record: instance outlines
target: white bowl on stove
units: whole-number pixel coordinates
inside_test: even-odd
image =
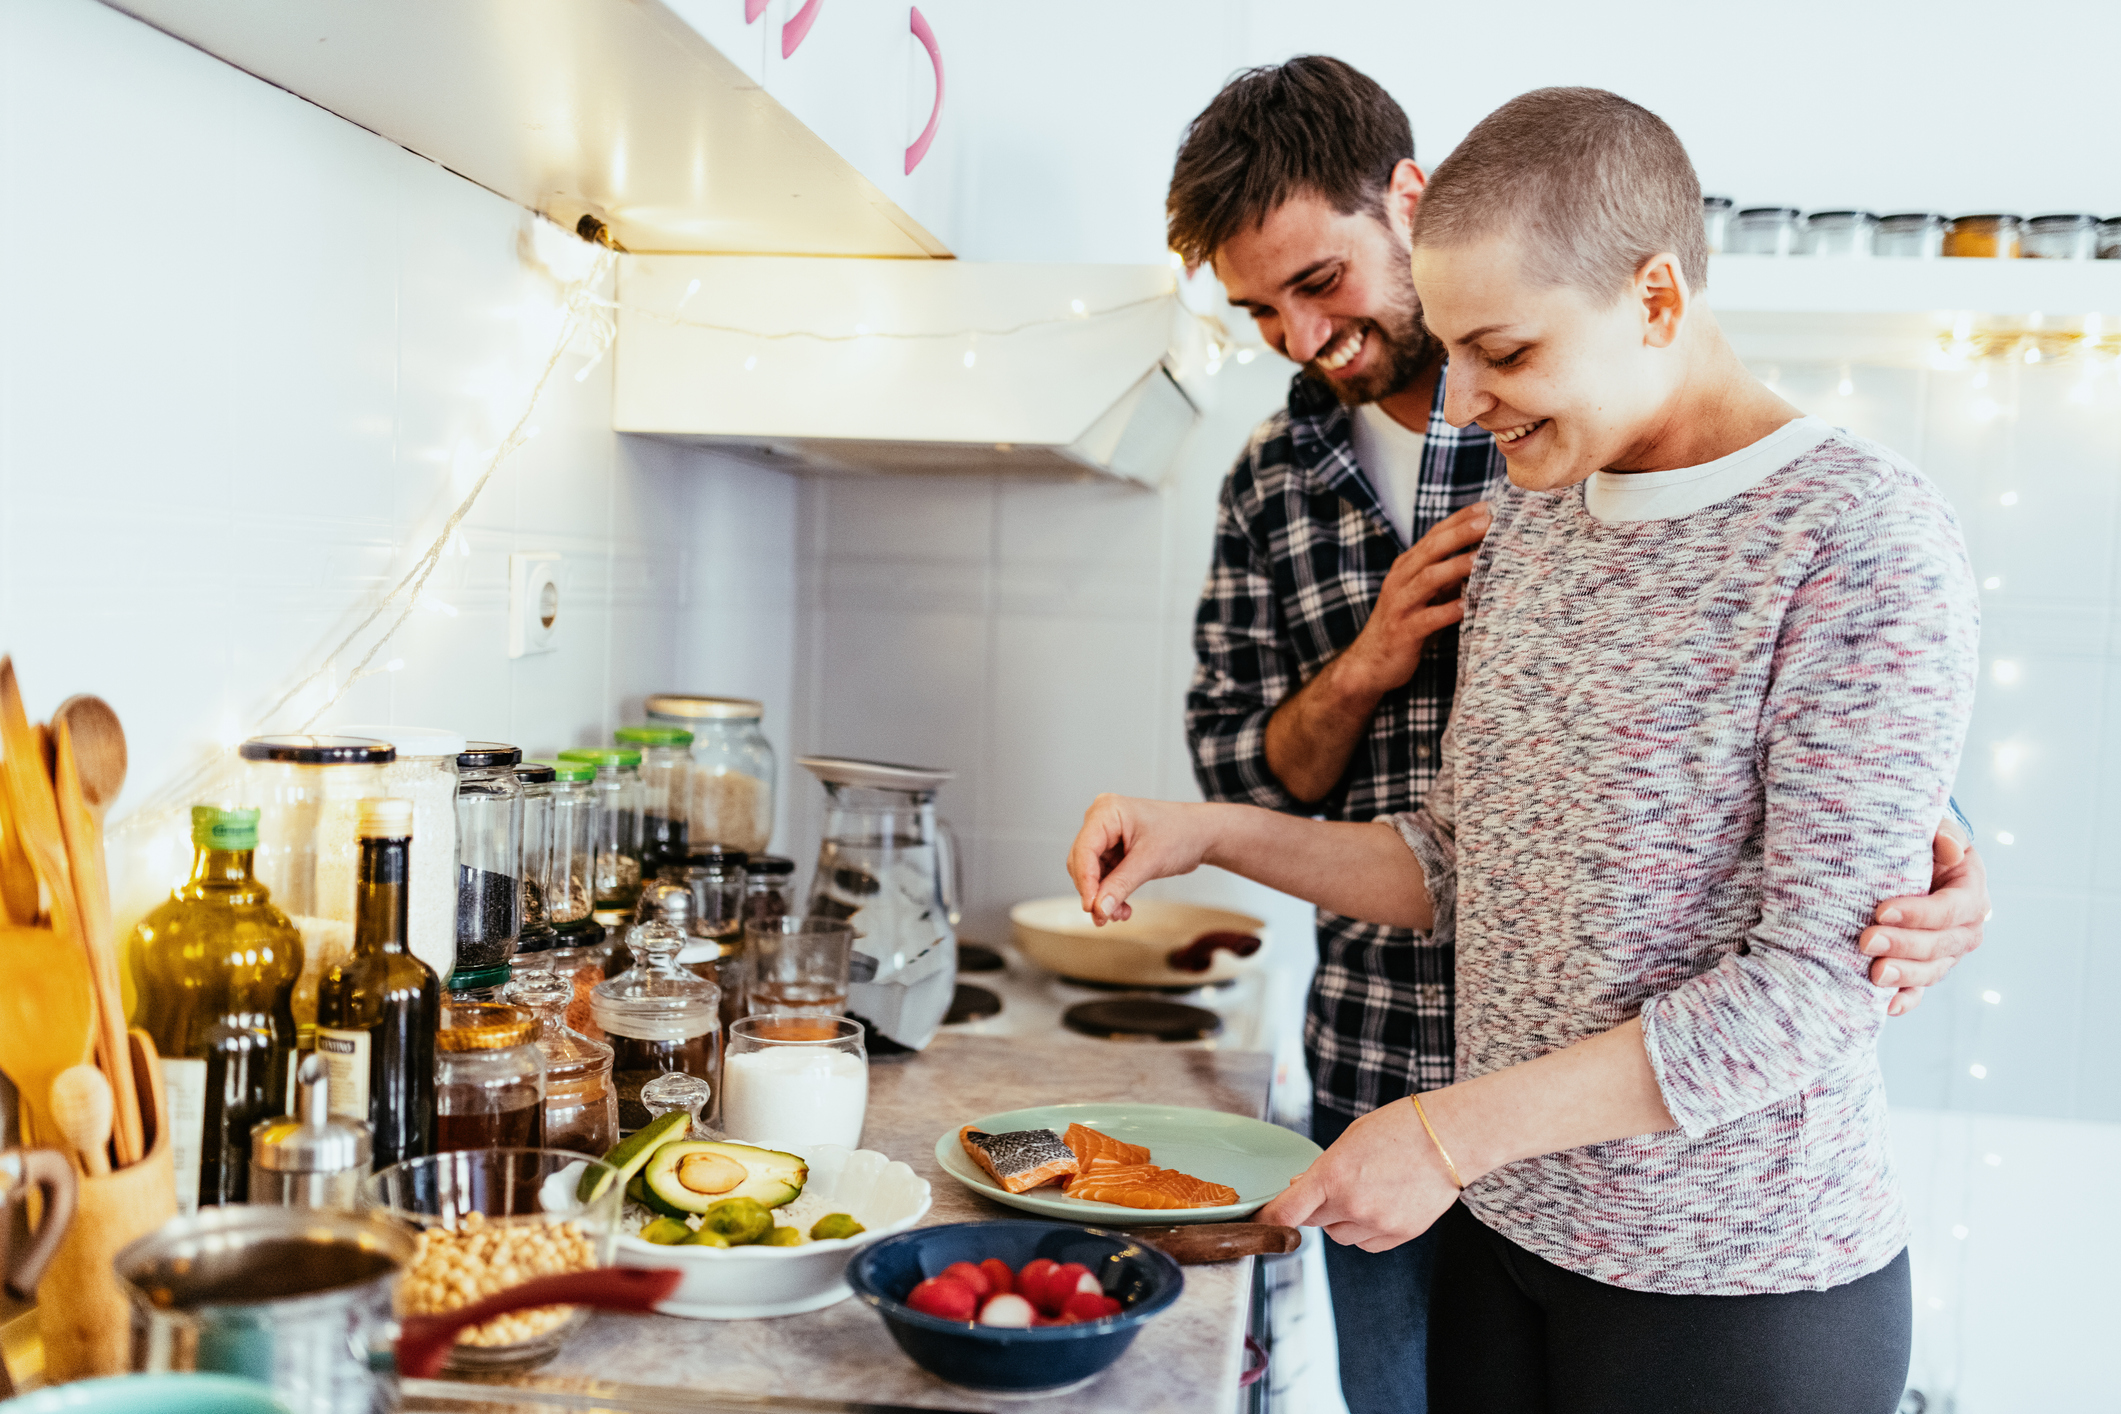
[[[846,1265],[859,1248],[914,1226],[932,1207],[932,1187],[906,1164],[872,1150],[817,1144],[804,1155],[810,1171],[803,1197],[818,1197],[862,1223],[866,1230],[854,1237],[783,1247],[744,1246],[725,1249],[696,1246],[666,1246],[645,1242],[623,1229],[617,1239],[616,1265],[641,1268],[677,1268],[684,1273],[679,1287],[656,1308],[663,1313],[699,1319],[751,1319],[798,1314],[825,1308],[853,1295],[845,1280]]]
[[[1022,902],[1011,909],[1012,942],[1029,962],[1065,977],[1133,987],[1194,988],[1226,982],[1257,966],[1264,957],[1264,919],[1216,907],[1163,899],[1134,898],[1132,918],[1098,927],[1083,910],[1080,899],[1073,895]],[[1175,950],[1210,932],[1233,932],[1262,937],[1263,946],[1246,958],[1218,949],[1205,973],[1172,968],[1165,959]]]

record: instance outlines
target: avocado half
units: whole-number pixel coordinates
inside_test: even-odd
[[[768,1209],[784,1206],[799,1197],[808,1179],[807,1161],[795,1155],[731,1142],[701,1141],[674,1141],[657,1148],[641,1173],[650,1209],[673,1216],[705,1212],[712,1204],[734,1198],[750,1198]]]

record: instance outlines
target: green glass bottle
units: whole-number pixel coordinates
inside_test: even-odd
[[[130,951],[137,999],[135,1022],[149,1033],[161,1057],[181,1211],[247,1200],[251,1126],[281,1113],[297,1034],[291,1002],[304,959],[299,932],[252,873],[260,810],[197,806],[191,811],[195,861],[190,879],[136,927]]]
[[[398,799],[369,799],[358,802],[358,849],[353,955],[325,972],[318,986],[316,1049],[329,1071],[329,1105],[332,1116],[370,1124],[374,1169],[434,1152],[436,1060],[442,986],[435,972],[410,952],[407,940],[407,907],[413,803]]]

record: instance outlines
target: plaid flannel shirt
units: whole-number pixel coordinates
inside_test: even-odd
[[[1355,459],[1349,411],[1325,388],[1301,373],[1293,380],[1287,407],[1262,423],[1222,488],[1213,561],[1195,621],[1196,666],[1185,718],[1197,781],[1206,797],[1331,819],[1362,821],[1417,807],[1435,774],[1455,681],[1458,635],[1454,627],[1429,638],[1413,679],[1382,699],[1343,776],[1325,801],[1300,803],[1283,789],[1265,762],[1265,726],[1276,707],[1356,640],[1397,556],[1407,549]],[[1305,1039],[1316,1104],[1352,1116],[1453,1079],[1453,953],[1422,935],[1319,912],[1319,963],[1307,1004]],[[1414,539],[1501,485],[1506,468],[1490,437],[1476,426],[1454,429],[1442,417],[1444,386],[1438,379],[1410,530]]]

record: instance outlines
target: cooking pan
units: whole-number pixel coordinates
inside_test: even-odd
[[[1169,900],[1134,898],[1132,918],[1096,927],[1075,896],[1030,901],[1016,905],[1010,912],[1013,941],[1026,960],[1067,977],[1098,983],[1150,988],[1194,987],[1226,981],[1259,964],[1266,925],[1261,918],[1215,907]],[[1211,935],[1221,935],[1230,946],[1200,949],[1203,971],[1173,965],[1172,957]],[[1249,939],[1252,952],[1242,955]]]

